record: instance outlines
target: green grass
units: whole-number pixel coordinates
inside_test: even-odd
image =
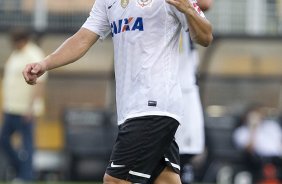
[[[51,181],[45,182],[41,181],[43,182],[37,182],[23,183],[26,184],[103,184],[100,182],[67,182]],[[9,184],[12,182],[0,182],[0,184]],[[211,183],[192,183],[195,184],[213,184]]]
[[[51,181],[41,181],[43,182],[39,181],[41,182],[33,182],[23,183],[24,184],[103,184],[100,182],[67,182]],[[0,182],[0,184],[15,184],[12,182]],[[22,183],[18,183],[21,184],[22,184]]]
[[[102,184],[104,183],[98,182],[67,182],[47,181],[45,182],[41,181],[43,182],[38,182],[24,183],[27,184]],[[0,182],[0,184],[10,184],[10,182]],[[211,183],[193,183],[196,184],[213,184]]]

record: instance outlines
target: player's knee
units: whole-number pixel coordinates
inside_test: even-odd
[[[162,172],[157,178],[154,182],[154,184],[181,184],[180,176],[176,173],[169,167],[166,167]]]
[[[103,184],[123,184],[127,183],[123,180],[121,180],[117,178],[111,176],[107,174],[105,174],[103,180]]]
[[[114,177],[112,177],[107,174],[105,174],[103,180],[103,184],[115,184],[116,183],[113,178]]]

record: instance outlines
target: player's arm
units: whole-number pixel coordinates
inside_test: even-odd
[[[41,61],[37,63],[34,63],[27,65],[23,71],[23,75],[27,83],[32,85],[36,83],[37,78],[41,76],[45,71],[60,67],[61,66],[69,64],[74,62],[83,56],[89,49],[99,38],[99,36],[93,32],[88,30],[89,29],[81,28],[79,31],[69,38],[56,50],[51,54]]]
[[[197,43],[201,45],[206,47],[207,46],[212,42],[213,38],[212,31],[212,27],[209,21],[206,19],[200,16],[193,6],[193,5],[190,1],[184,0],[167,0],[168,3],[176,7],[180,12],[184,13],[186,17],[188,22],[190,35],[192,40]]]

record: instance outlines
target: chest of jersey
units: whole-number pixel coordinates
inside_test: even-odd
[[[109,19],[113,37],[123,33],[133,32],[137,33],[149,31],[151,28],[157,26],[154,24],[160,24],[164,18],[165,11],[164,4],[164,0],[108,0],[106,4],[107,14]]]

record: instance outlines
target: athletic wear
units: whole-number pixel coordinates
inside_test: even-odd
[[[96,0],[89,17],[83,27],[97,34],[104,39],[110,31],[113,37],[116,81],[116,96],[118,120],[120,127],[118,138],[113,150],[110,163],[106,173],[117,178],[128,180],[134,183],[147,183],[149,179],[155,178],[164,168],[169,163],[176,171],[180,169],[177,143],[173,141],[175,132],[181,120],[183,111],[182,96],[178,75],[179,49],[179,38],[181,27],[185,30],[188,30],[188,26],[186,16],[164,0]]]
[[[166,166],[170,166],[176,173],[179,173],[180,169],[179,153],[177,144],[174,140],[174,135],[179,124],[176,120],[170,117],[162,116],[145,116],[143,117],[133,118],[126,121],[126,122],[119,126],[119,133],[106,173],[117,178],[130,181],[134,183],[147,183],[154,175],[154,180]]]
[[[176,134],[176,140],[179,146],[180,154],[199,154],[203,152],[204,148],[204,126],[203,113],[201,104],[200,100],[198,87],[196,84],[196,69],[199,63],[199,58],[198,53],[192,41],[188,32],[181,30],[180,48],[180,52],[179,75],[180,81],[183,98],[184,106],[184,113],[181,124]],[[199,15],[205,18],[205,16],[196,4],[194,5],[198,11]]]
[[[180,56],[179,73],[184,102],[184,117],[182,118],[182,122],[176,133],[176,140],[179,146],[180,155],[181,171],[180,177],[183,184],[189,184],[193,182],[194,176],[193,167],[191,163],[191,158],[197,154],[203,153],[204,147],[204,124],[202,106],[200,100],[198,87],[196,84],[196,68],[198,67],[199,61],[198,53],[195,47],[195,45],[192,41],[188,33],[182,30],[181,34],[180,45]],[[204,17],[203,13],[200,15]]]
[[[123,123],[126,119],[136,117],[148,115],[153,115],[170,116],[180,121],[182,114],[182,98],[181,91],[178,79],[178,45],[181,26],[187,31],[188,27],[185,15],[169,4],[164,0],[96,0],[89,17],[82,27],[92,31],[104,38],[111,30],[114,44],[115,69],[116,81],[116,97],[118,117],[118,124]]]
[[[183,96],[184,100],[185,98],[184,113],[185,111],[182,124],[179,127],[175,136],[176,136],[176,140],[179,146],[180,154],[199,154],[203,152],[204,148],[204,126],[203,113],[199,95],[198,87],[196,86],[190,90],[189,93],[184,93]]]

